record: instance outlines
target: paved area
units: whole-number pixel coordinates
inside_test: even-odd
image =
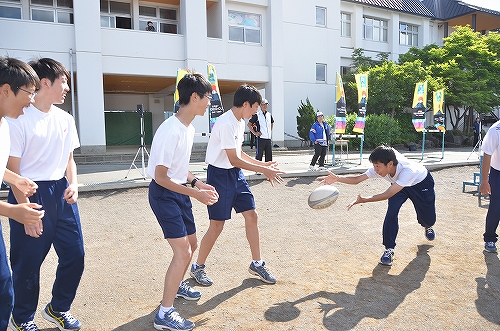
[[[111,189],[149,186],[150,178],[145,179],[140,158],[132,165],[132,157],[129,164],[88,164],[78,165],[78,178],[82,192],[104,189]],[[422,163],[430,170],[462,165],[474,165],[479,163],[479,155],[470,148],[452,148],[444,150],[444,156],[441,149],[426,150],[423,159],[421,151],[411,152],[399,151],[409,158]],[[312,149],[307,149],[290,151],[277,149],[273,151],[273,159],[278,162],[280,169],[286,172],[285,178],[309,176],[318,176],[318,172],[312,172],[308,170],[311,159],[314,153]],[[336,151],[334,167],[332,165],[332,154],[327,155],[325,165],[329,164],[329,169],[339,174],[364,172],[370,165],[368,158],[371,151],[365,151],[362,155],[357,151],[351,151],[347,156]],[[190,170],[201,179],[206,178],[206,163],[202,161],[191,162]],[[250,172],[245,172],[248,179],[257,179],[261,176]],[[251,155],[256,151],[245,146],[244,151]]]

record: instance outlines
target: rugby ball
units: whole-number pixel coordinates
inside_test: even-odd
[[[311,208],[316,209],[321,209],[326,208],[332,205],[337,199],[339,195],[339,191],[335,186],[331,185],[322,185],[315,189],[311,192],[308,198],[308,204]]]

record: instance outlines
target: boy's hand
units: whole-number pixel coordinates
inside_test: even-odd
[[[36,183],[29,179],[24,177],[18,177],[14,183],[13,183],[16,187],[25,197],[29,197],[33,195],[36,191],[38,187]]]
[[[479,187],[481,194],[490,194],[491,192],[491,190],[489,182],[487,180],[483,180],[481,183],[480,187]]]
[[[196,197],[197,200],[206,205],[211,205],[215,204],[218,200],[219,196],[215,188],[212,186],[208,184],[202,182],[196,186],[200,189],[199,190],[200,193],[198,197]]]
[[[328,175],[326,176],[321,176],[316,179],[322,182],[319,184],[325,185],[325,184],[329,185],[334,183],[338,181],[339,179],[337,175],[330,171],[328,171]]]
[[[35,203],[20,203],[22,204],[12,205],[11,214],[8,216],[20,223],[27,225],[33,225],[41,222],[42,217],[43,219],[44,214],[44,210],[38,210],[42,208],[42,206]]]
[[[363,201],[363,199],[360,194],[358,194],[357,199],[349,204],[347,207],[348,212],[354,205],[364,202]]]
[[[24,225],[25,231],[26,234],[30,236],[35,238],[39,238],[43,233],[43,222],[40,220],[39,222],[32,225]]]
[[[273,187],[274,187],[274,181],[279,184],[284,182],[284,181],[281,176],[278,175],[286,173],[282,171],[273,166],[269,166],[264,169],[263,172],[264,176],[265,174],[267,181],[268,179]]]
[[[78,188],[76,184],[70,184],[66,189],[63,196],[64,200],[69,204],[73,204],[77,201],[78,197]]]

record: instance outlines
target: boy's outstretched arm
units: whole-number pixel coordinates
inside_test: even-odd
[[[352,175],[337,175],[330,171],[328,171],[328,175],[326,176],[322,176],[317,178],[317,180],[321,181],[321,184],[327,184],[329,185],[338,182],[346,184],[357,184],[369,178],[366,174]]]
[[[353,206],[360,203],[371,202],[386,200],[393,196],[404,188],[404,187],[397,184],[391,184],[389,188],[385,191],[382,193],[371,196],[366,197],[362,197],[359,193],[356,200],[350,203],[347,207],[348,211]]]
[[[280,183],[284,180],[278,175],[286,173],[278,169],[277,163],[273,161],[265,162],[260,161],[252,158],[242,151],[241,155],[241,159],[236,153],[236,149],[225,149],[229,160],[231,164],[235,167],[251,171],[259,172],[265,175],[267,179],[274,187],[274,182]]]

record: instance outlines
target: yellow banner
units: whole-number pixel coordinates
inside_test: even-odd
[[[183,69],[178,69],[177,73],[176,86],[175,92],[174,95],[174,113],[178,111],[179,105],[179,94],[177,88],[178,83],[188,72],[187,70]]]
[[[423,82],[420,82],[416,83],[412,108],[426,108],[427,92],[427,81]]]
[[[358,103],[362,103],[365,104],[367,103],[368,93],[368,73],[364,73],[362,74],[356,74],[355,77],[356,82],[358,91]]]
[[[433,103],[434,117],[434,121],[435,127],[439,130],[444,132],[445,130],[445,112],[443,106],[444,108],[444,100],[445,96],[444,89],[439,89],[441,90],[434,91],[433,94]]]

